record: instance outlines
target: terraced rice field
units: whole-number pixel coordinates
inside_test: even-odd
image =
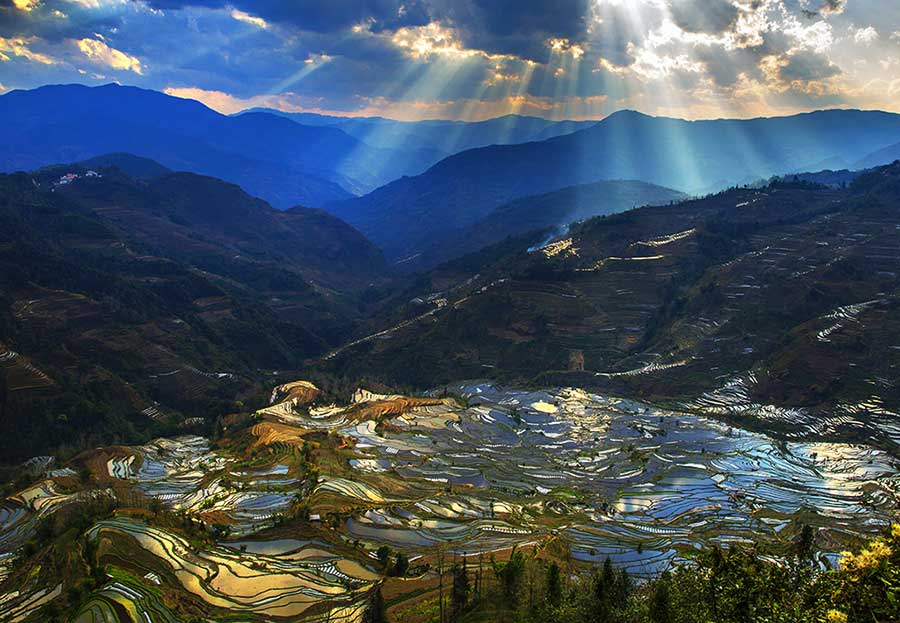
[[[164,505],[173,509],[195,513],[217,513],[227,518],[231,533],[237,535],[255,532],[271,525],[278,514],[284,512],[290,505],[299,482],[288,475],[288,465],[277,465],[253,469],[237,469],[235,458],[211,451],[207,439],[195,436],[186,436],[173,439],[159,439],[147,445],[130,449],[133,454],[110,459],[107,465],[109,476],[133,482],[136,488],[147,497],[159,499]]]
[[[48,479],[39,482],[4,501],[0,507],[0,584],[13,570],[12,560],[16,550],[32,537],[40,521],[65,506],[102,497],[114,495],[112,491],[107,489],[92,490],[70,493],[61,493],[53,480]]]
[[[118,613],[124,610],[132,621],[159,623],[179,623],[178,619],[162,604],[157,594],[140,582],[124,582],[116,580],[108,584],[94,594],[72,623],[119,623],[121,619]]]
[[[354,438],[360,456],[351,463],[359,477],[336,479],[325,477],[317,489],[371,506],[346,521],[346,532],[373,547],[385,543],[418,554],[439,543],[450,543],[454,551],[472,554],[539,539],[555,531],[569,537],[576,559],[599,561],[608,555],[637,574],[653,573],[696,543],[732,543],[766,535],[775,538],[798,518],[823,530],[832,542],[879,529],[897,506],[898,462],[880,450],[864,446],[777,441],[697,415],[665,411],[629,400],[606,397],[571,389],[548,392],[505,391],[489,384],[467,384],[450,389],[469,398],[470,408],[457,408],[436,427],[437,415],[413,408],[393,431],[379,434],[371,423],[350,425],[338,415],[333,419],[341,434]],[[431,489],[410,497],[392,495],[374,485],[390,476]]]
[[[27,619],[35,612],[58,597],[62,592],[62,583],[54,587],[41,588],[31,591],[14,591],[0,595],[0,620],[10,623],[18,623]]]
[[[312,620],[346,621],[357,620],[365,604],[369,589],[379,577],[362,566],[316,545],[302,546],[277,556],[240,552],[224,547],[198,551],[182,538],[169,532],[123,519],[100,521],[87,535],[98,542],[101,558],[147,575],[152,574],[165,584],[173,584],[202,600],[212,608],[239,614],[273,617],[299,617],[310,613]],[[146,598],[140,594],[129,598],[134,606],[146,610]],[[92,610],[84,621],[98,621]]]
[[[868,400],[853,404],[839,403],[834,409],[825,411],[783,407],[758,402],[751,397],[752,389],[757,383],[756,375],[751,372],[728,380],[718,389],[704,394],[681,405],[686,410],[696,413],[751,419],[781,427],[783,436],[789,439],[800,440],[813,438],[836,437],[849,431],[855,432],[857,437],[866,438],[874,434],[900,447],[900,428],[896,423],[900,415],[884,407],[879,396],[871,395]]]
[[[124,612],[134,621],[171,622],[179,619],[160,599],[160,591],[173,590],[205,604],[212,616],[227,613],[250,620],[358,621],[377,576],[368,560],[382,544],[406,552],[411,560],[433,555],[438,546],[451,554],[471,556],[562,537],[578,561],[598,562],[607,557],[637,576],[656,574],[699,544],[728,544],[768,538],[787,543],[802,522],[818,529],[824,556],[832,559],[848,540],[880,530],[897,510],[900,475],[898,460],[881,450],[863,445],[774,440],[697,414],[664,410],[638,402],[571,389],[523,391],[470,382],[445,389],[459,398],[409,401],[385,411],[372,405],[400,404],[402,397],[360,393],[351,405],[313,408],[297,403],[262,416],[255,439],[292,446],[304,431],[331,431],[344,438],[338,459],[323,463],[316,486],[304,489],[311,512],[328,519],[333,531],[313,519],[307,527],[317,536],[300,539],[289,533],[252,535],[272,526],[301,490],[292,468],[279,462],[253,468],[195,436],[157,440],[142,447],[117,448],[103,458],[107,474],[174,509],[228,523],[234,538],[213,546],[200,546],[173,532],[125,516],[99,522],[90,531],[104,564],[128,571],[112,577],[78,614],[77,623],[121,622]],[[37,520],[81,495],[113,495],[105,490],[64,494],[52,480],[43,480],[8,500],[0,515],[0,573],[9,573],[9,554],[30,536]],[[716,414],[748,401],[751,377],[737,379],[688,407]],[[0,620],[9,620],[53,598],[52,589],[32,587],[0,596]],[[380,421],[358,420],[361,411]],[[326,515],[340,509],[340,522]],[[879,406],[875,396],[866,409]]]
[[[8,349],[0,343],[0,372],[6,375],[9,391],[35,389],[53,385],[53,380],[29,361],[18,353]]]

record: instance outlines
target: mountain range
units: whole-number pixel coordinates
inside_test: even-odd
[[[31,170],[61,162],[75,162],[112,153],[128,153],[148,158],[169,169],[209,175],[240,185],[245,191],[283,210],[298,205],[322,207],[355,227],[383,250],[389,261],[405,271],[427,269],[532,226],[567,225],[567,221],[675,199],[676,193],[701,194],[788,173],[832,168],[863,169],[891,162],[898,154],[900,116],[877,111],[829,110],[779,118],[691,121],[648,116],[628,110],[596,122],[556,122],[512,115],[475,123],[444,121],[401,122],[382,118],[346,118],[252,110],[233,116],[222,115],[199,103],[133,87],[60,85],[0,95],[0,111],[7,122],[0,130],[0,171]],[[517,200],[580,186],[592,203],[566,214],[566,197],[577,198],[579,190],[546,200]],[[637,182],[658,187],[653,193],[632,193]],[[607,181],[603,189],[586,190],[587,185]]]
[[[76,428],[79,444],[136,437],[200,414],[222,414],[237,400],[250,399],[273,374],[314,363],[323,379],[377,378],[387,386],[433,386],[437,382],[489,375],[500,380],[592,386],[652,400],[678,400],[685,405],[736,382],[747,405],[778,405],[804,426],[863,404],[866,391],[890,409],[896,401],[897,166],[881,163],[895,156],[900,115],[840,109],[772,119],[694,121],[654,118],[628,111],[576,126],[510,116],[476,125],[424,121],[421,126],[380,119],[342,121],[254,112],[226,117],[198,103],[122,86],[90,88],[68,85],[0,95],[4,120],[0,162],[5,170],[32,169],[0,176],[0,385],[5,452],[36,452],[66,444]],[[456,149],[476,140],[543,140],[478,147],[445,158],[419,175],[403,176],[357,199],[347,189],[373,179],[361,163],[375,162],[386,177],[442,151],[441,135],[460,128]],[[371,125],[410,137],[412,147],[367,144],[354,135]],[[41,412],[42,425],[24,441],[14,434],[23,421]],[[584,355],[585,370],[567,371],[567,359],[577,350]],[[852,163],[847,169],[819,171],[823,163]],[[344,165],[365,174],[352,181],[341,173]],[[782,414],[766,430],[784,425]]]
[[[0,171],[28,170],[61,162],[72,162],[112,152],[127,152],[152,159],[169,168],[216,176],[241,185],[250,193],[263,197],[281,209],[301,204],[312,207],[374,188],[403,175],[421,172],[433,157],[413,149],[394,150],[371,147],[336,128],[304,126],[274,115],[257,113],[228,118],[195,101],[173,97],[159,92],[112,84],[93,88],[80,85],[54,85],[27,91],[15,90],[0,96],[0,112],[6,122],[0,131],[4,146],[0,152]]]
[[[487,147],[466,151],[447,158],[419,176],[397,180],[365,196],[327,205],[327,209],[356,226],[395,260],[426,252],[434,236],[451,229],[462,230],[478,222],[494,209],[514,199],[599,180],[633,179],[691,193],[703,193],[795,171],[820,170],[823,164],[835,159],[868,165],[890,163],[892,153],[877,154],[900,139],[900,115],[856,110],[829,110],[786,117],[743,120],[690,121],[653,117],[630,111],[619,112],[588,128],[539,142]]]
[[[304,125],[335,127],[370,145],[391,149],[401,148],[431,151],[438,156],[430,165],[454,153],[491,145],[512,144],[538,141],[573,132],[594,125],[598,120],[575,121],[571,120],[555,121],[535,117],[512,114],[482,121],[470,122],[451,120],[427,120],[407,122],[380,117],[341,117],[307,113],[289,113],[267,108],[253,108],[238,114],[261,112],[283,116]]]
[[[880,432],[877,413],[895,411],[900,327],[896,325],[900,245],[895,224],[900,191],[900,163],[864,172],[782,176],[765,185],[736,188],[696,200],[643,182],[606,182],[572,187],[504,204],[457,241],[460,256],[422,274],[392,277],[381,251],[349,225],[322,210],[297,207],[282,212],[227,181],[169,169],[135,155],[109,154],[83,162],[0,176],[0,379],[4,456],[23,456],[55,447],[142,438],[149,431],[182,430],[195,414],[225,414],[237,400],[253,400],[271,374],[298,369],[345,387],[365,379],[380,386],[421,387],[488,374],[499,381],[582,386],[690,408],[696,405],[782,435],[854,439],[864,435],[891,445],[890,428]],[[864,428],[842,429],[842,413],[866,421]],[[594,216],[599,202],[619,201],[609,214]],[[40,412],[41,426],[23,423]],[[877,404],[879,410],[862,412],[860,404]]]

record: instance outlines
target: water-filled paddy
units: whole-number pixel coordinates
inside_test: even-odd
[[[374,543],[382,541],[415,551],[442,541],[463,552],[500,547],[555,531],[569,536],[575,558],[594,561],[608,555],[636,571],[651,572],[675,556],[678,549],[702,543],[725,544],[778,534],[791,521],[801,519],[835,536],[868,533],[885,524],[897,503],[898,461],[876,448],[843,444],[782,442],[696,415],[660,410],[641,403],[569,389],[533,392],[500,389],[490,384],[467,384],[449,389],[468,398],[469,407],[455,410],[455,419],[435,427],[430,414],[427,435],[420,432],[413,409],[402,429],[379,434],[372,425],[341,426],[341,433],[356,438],[362,456],[354,465],[362,482],[370,476],[373,465],[401,479],[433,483],[440,491],[428,500],[392,501],[382,509],[354,516],[345,526],[352,536]],[[493,513],[495,533],[483,526],[485,511],[460,512],[451,501],[459,493],[484,504],[513,503],[516,512]],[[361,497],[358,491],[346,486],[345,495]]]
[[[194,436],[157,440],[143,446],[118,450],[103,466],[110,478],[118,479],[168,507],[193,514],[212,513],[228,522],[233,540],[207,552],[191,553],[179,537],[127,522],[105,522],[93,535],[111,537],[116,547],[134,543],[163,562],[144,571],[171,584],[174,580],[212,605],[258,613],[305,612],[316,600],[340,593],[345,615],[356,611],[361,603],[357,589],[371,581],[365,556],[384,544],[415,557],[443,544],[451,552],[472,555],[557,537],[566,539],[576,560],[596,563],[608,557],[634,574],[654,574],[698,545],[745,543],[753,540],[790,538],[801,522],[817,527],[830,556],[849,538],[879,531],[897,509],[900,463],[882,450],[862,445],[780,441],[699,415],[667,411],[634,401],[575,390],[518,391],[480,382],[447,388],[450,394],[464,397],[435,405],[415,406],[387,418],[384,426],[353,416],[354,405],[306,412],[304,407],[263,412],[265,418],[277,418],[287,439],[301,438],[290,430],[330,430],[351,441],[340,454],[342,462],[323,466],[307,500],[313,514],[336,508],[348,509],[323,540],[253,537],[293,504],[301,484],[291,467],[277,460],[256,468]],[[63,494],[49,478],[23,491],[0,508],[0,552],[8,553],[31,536],[37,519],[83,494]],[[133,587],[111,584],[92,606],[91,620],[100,620],[115,601],[146,611],[159,607]],[[334,554],[336,539],[357,548],[363,565]],[[260,566],[270,568],[285,584],[275,589],[260,574]],[[0,560],[0,577],[9,571],[7,558]]]

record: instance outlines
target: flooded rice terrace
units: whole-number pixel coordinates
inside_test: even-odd
[[[752,536],[776,535],[795,519],[822,528],[834,537],[873,532],[884,526],[897,504],[898,462],[880,449],[845,444],[781,442],[703,417],[660,410],[640,403],[568,389],[548,392],[504,391],[490,384],[468,384],[451,389],[469,400],[469,408],[420,407],[417,412],[394,421],[403,432],[377,435],[369,422],[344,431],[358,440],[357,448],[370,455],[356,464],[362,479],[369,470],[397,473],[400,478],[446,483],[445,495],[402,506],[395,504],[349,519],[347,529],[353,536],[412,549],[447,540],[455,550],[469,553],[535,538],[550,529],[568,535],[575,558],[597,561],[607,556],[638,574],[652,573],[676,555],[680,547],[749,541]],[[435,417],[457,416],[436,427]],[[346,495],[373,496],[347,488]]]
[[[314,515],[322,508],[355,508],[336,525],[335,538],[373,551],[384,544],[415,557],[443,544],[447,551],[472,555],[539,541],[553,535],[565,537],[575,558],[584,561],[612,560],[636,575],[653,575],[694,546],[728,544],[795,534],[801,522],[818,528],[824,556],[833,556],[850,538],[879,531],[897,507],[900,462],[879,449],[860,445],[779,441],[705,417],[663,410],[630,400],[591,394],[580,390],[522,391],[501,388],[489,383],[469,383],[440,390],[452,397],[426,406],[416,403],[378,427],[372,419],[354,417],[353,406],[388,398],[360,391],[350,407],[293,408],[285,401],[260,411],[262,419],[291,432],[328,429],[354,441],[351,459],[339,469],[323,466],[307,500]],[[347,575],[330,566],[342,558],[326,543],[257,539],[249,536],[269,527],[298,500],[301,484],[287,464],[253,466],[211,446],[203,437],[186,436],[113,451],[102,466],[111,481],[124,484],[174,510],[214,515],[229,528],[221,549],[204,553],[213,568],[231,565],[231,551],[272,563],[289,550],[292,558],[313,556],[291,572],[290,608],[304,609],[309,603],[293,596],[308,583],[303,571],[314,559],[325,592],[349,577],[370,580],[361,566]],[[9,499],[0,512],[0,544],[8,555],[32,533],[38,518],[82,495],[113,495],[111,490],[62,495],[49,479]],[[175,543],[177,536],[134,526],[124,519],[106,524],[104,534],[117,532],[154,543]],[[203,584],[203,599],[218,591]],[[347,604],[355,604],[355,593],[349,588]],[[181,570],[185,563],[171,560],[167,564]]]

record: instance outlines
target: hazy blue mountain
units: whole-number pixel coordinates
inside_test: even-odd
[[[871,168],[891,163],[900,159],[900,141],[869,154],[859,160],[854,164],[854,168],[861,169]]]
[[[545,139],[573,132],[596,124],[597,120],[581,121],[554,121],[536,117],[517,115],[509,115],[476,122],[444,120],[426,120],[414,122],[407,122],[379,117],[356,118],[321,115],[310,113],[285,113],[271,109],[252,109],[241,114],[260,111],[283,116],[305,125],[326,126],[336,127],[370,145],[386,148],[412,148],[432,151],[434,156],[431,165],[446,156],[470,149],[497,144],[514,144]]]
[[[777,118],[695,121],[653,117],[630,111],[619,112],[588,128],[540,142],[480,148],[451,156],[417,177],[398,180],[363,197],[331,205],[329,209],[356,226],[394,258],[404,258],[420,249],[435,232],[472,225],[497,207],[516,198],[606,179],[634,179],[692,193],[705,192],[789,172],[812,169],[807,165],[837,157],[853,162],[900,139],[900,114],[846,110],[831,110]]]
[[[172,97],[158,92],[114,85],[91,88],[80,85],[57,85],[26,91],[13,91],[0,97],[0,113],[5,122],[0,132],[0,171],[32,169],[58,162],[78,161],[112,152],[126,152],[153,159],[169,168],[216,176],[238,184],[283,209],[299,203],[315,206],[374,188],[402,175],[421,172],[426,166],[415,150],[400,151],[372,148],[337,128],[304,126],[274,115],[258,113],[228,118],[195,101]]]

